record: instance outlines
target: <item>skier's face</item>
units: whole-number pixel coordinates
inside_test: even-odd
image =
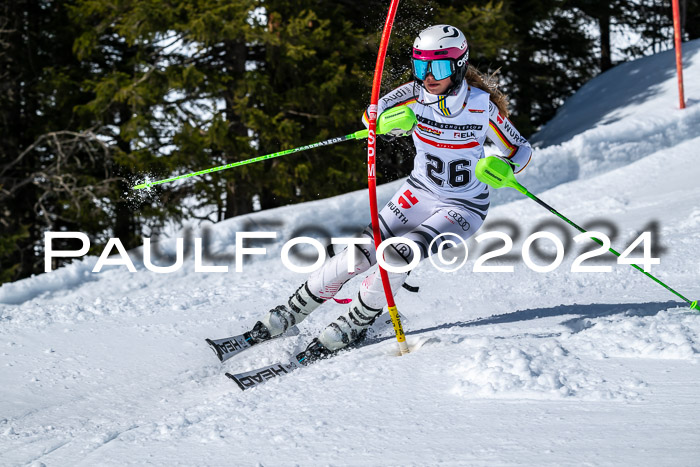
[[[445,94],[451,83],[451,78],[449,77],[442,80],[435,80],[435,79],[432,73],[428,73],[425,78],[423,82],[426,89],[430,94],[436,95],[440,95]]]

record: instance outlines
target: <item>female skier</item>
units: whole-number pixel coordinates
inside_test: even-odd
[[[484,155],[484,143],[487,138],[493,141],[518,174],[531,159],[531,147],[508,120],[506,96],[485,81],[476,69],[468,65],[469,48],[465,36],[458,28],[447,25],[436,25],[423,30],[414,41],[412,56],[413,81],[399,87],[380,99],[378,113],[399,106],[410,106],[418,119],[412,135],[416,150],[414,167],[409,177],[379,214],[382,238],[401,237],[412,240],[419,246],[421,260],[436,252],[442,241],[439,234],[452,233],[466,240],[480,228],[486,216],[489,205],[489,189],[473,175],[476,164]],[[370,225],[362,234],[370,240],[370,244],[353,245],[331,258],[302,284],[287,302],[269,311],[246,335],[255,343],[278,336],[302,321],[325,301],[332,299],[344,283],[377,263],[372,231]],[[358,295],[350,304],[348,310],[325,328],[300,356],[305,356],[305,362],[326,356],[358,339],[381,312],[386,300],[380,275],[375,271],[361,283]],[[385,250],[384,257],[388,265],[403,266],[412,262],[414,251],[405,244],[393,244]],[[393,294],[399,290],[407,275],[388,272]],[[354,255],[354,271],[348,273],[348,254]],[[367,111],[362,120],[368,126]]]

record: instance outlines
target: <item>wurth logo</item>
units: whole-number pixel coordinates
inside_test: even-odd
[[[498,113],[497,118],[497,123],[499,124],[503,124],[504,120],[504,119],[500,113]]]
[[[403,214],[398,206],[394,205],[394,203],[390,201],[387,206],[404,225],[408,223],[408,218]]]
[[[410,190],[406,190],[403,195],[398,198],[398,203],[402,208],[407,209],[411,208],[411,207],[420,201],[414,196]]]

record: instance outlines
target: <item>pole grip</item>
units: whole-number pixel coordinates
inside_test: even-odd
[[[352,134],[353,139],[363,139],[368,137],[369,130],[367,129],[363,129],[365,130],[360,130]]]

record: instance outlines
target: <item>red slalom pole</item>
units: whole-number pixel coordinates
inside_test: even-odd
[[[375,245],[377,250],[381,242],[381,235],[379,226],[376,187],[376,127],[379,95],[386,53],[396,12],[400,0],[391,0],[380,43],[374,74],[371,98],[368,114],[369,121],[368,136],[368,180],[371,220]],[[388,307],[398,342],[401,355],[409,352],[399,315],[395,304],[387,272],[382,267],[378,265]]]
[[[674,37],[676,61],[678,80],[679,95],[680,105],[680,109],[684,109],[685,105],[683,80],[682,59],[682,43],[680,19],[680,15],[679,0],[672,0],[674,31]]]

